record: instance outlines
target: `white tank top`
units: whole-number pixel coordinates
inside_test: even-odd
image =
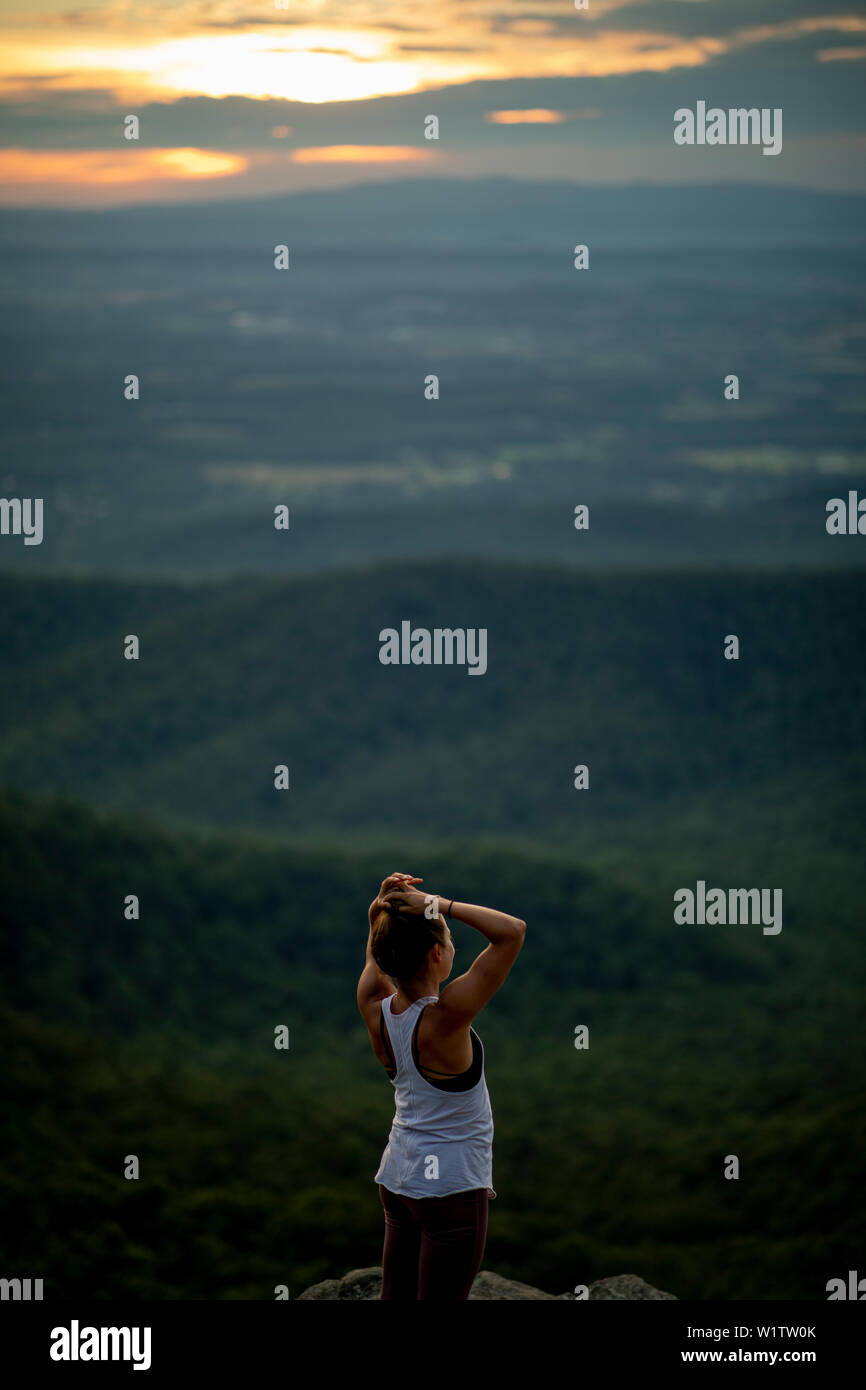
[[[478,1082],[468,1090],[459,1092],[442,1090],[430,1083],[417,1068],[412,1053],[412,1037],[422,1008],[430,1002],[439,1002],[436,995],[415,1000],[404,1012],[396,1016],[390,1008],[396,993],[382,1002],[382,1012],[395,1061],[395,1118],[374,1181],[392,1192],[414,1198],[440,1197],[476,1188],[487,1188],[492,1197],[497,1196],[492,1186],[492,1144],[494,1129],[489,1095],[484,1072],[483,1045],[472,1029],[473,1039],[481,1049],[481,1073]]]

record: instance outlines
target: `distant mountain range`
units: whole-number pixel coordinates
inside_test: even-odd
[[[186,247],[194,235],[203,249],[247,245],[258,237],[273,243],[287,237],[295,248],[424,247],[448,249],[520,248],[556,249],[583,242],[610,249],[651,249],[661,252],[683,246],[723,247],[732,256],[742,246],[862,245],[866,213],[866,195],[818,192],[792,187],[749,183],[603,186],[497,178],[465,179],[430,177],[361,184],[331,191],[301,191],[267,198],[80,211],[53,209],[5,210],[0,219],[0,246],[49,240],[56,246],[126,245],[130,251]]]

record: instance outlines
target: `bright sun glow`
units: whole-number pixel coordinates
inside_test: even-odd
[[[301,101],[314,104],[344,100],[354,100],[415,90],[423,84],[433,65],[422,53],[411,61],[389,61],[387,41],[367,34],[305,28],[286,33],[241,33],[172,39],[150,45],[121,46],[110,39],[87,46],[42,47],[38,53],[24,45],[12,46],[5,54],[3,86],[25,81],[29,70],[56,73],[56,89],[79,87],[86,76],[87,86],[100,86],[155,95],[160,92],[218,98],[233,95]]]
[[[305,30],[286,37],[252,33],[176,39],[145,49],[75,55],[91,61],[84,66],[99,64],[147,74],[150,82],[177,93],[192,93],[215,98],[236,94],[254,98],[272,98],[315,103],[361,99],[411,90],[419,84],[420,76],[417,64],[378,60],[379,44],[365,36]],[[346,51],[316,52],[317,48]]]

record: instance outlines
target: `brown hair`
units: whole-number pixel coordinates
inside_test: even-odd
[[[429,950],[437,943],[444,947],[448,945],[447,929],[442,919],[428,919],[422,915],[403,911],[395,904],[382,903],[371,921],[371,950],[378,967],[392,979],[398,982],[414,978],[422,971]]]

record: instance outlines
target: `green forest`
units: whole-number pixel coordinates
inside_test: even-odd
[[[709,872],[729,870],[745,856],[758,867],[802,838],[842,852],[860,846],[856,816],[864,807],[863,711],[866,704],[866,616],[858,572],[591,575],[560,568],[464,562],[392,564],[282,580],[245,579],[198,585],[141,585],[94,580],[2,577],[0,635],[3,653],[0,784],[69,795],[104,808],[151,814],[175,826],[259,829],[299,840],[380,845],[394,835],[425,847],[448,837],[491,837],[583,856],[623,849],[624,865],[640,843],[655,857],[697,852]],[[407,618],[417,627],[485,627],[489,669],[481,678],[458,667],[382,666],[378,632]],[[272,769],[280,762],[291,768],[291,792],[275,793]],[[576,794],[571,771],[580,763],[590,768],[590,791]],[[726,635],[739,636],[740,660],[722,658]],[[138,661],[122,658],[128,633],[141,641]]]
[[[393,1091],[373,1054],[355,1002],[371,895],[392,869],[423,875],[425,889],[514,911],[528,922],[526,946],[507,984],[479,1017],[496,1130],[487,1268],[556,1293],[627,1270],[684,1299],[816,1299],[862,1255],[866,1094],[862,1073],[865,612],[858,573],[587,575],[548,567],[463,562],[379,565],[328,575],[181,585],[1,576],[0,825],[3,1081],[0,1198],[3,1268],[44,1278],[47,1299],[266,1299],[380,1260],[383,1222],[373,1177],[393,1113]],[[490,667],[483,679],[454,668],[385,668],[378,661],[378,632],[408,617],[416,626],[486,626]],[[717,885],[783,889],[784,927],[675,925],[672,894],[700,878]],[[475,931],[456,924],[458,973],[484,943]],[[722,659],[727,634],[740,636],[740,661]],[[574,765],[590,767],[589,790],[573,789]],[[273,770],[289,765],[291,789],[275,792]],[[127,635],[139,636],[140,660],[122,658]],[[722,1175],[729,1154],[741,1160],[737,1182]],[[139,1157],[139,1180],[123,1177],[128,1154]],[[290,1029],[290,1049],[273,1047],[278,1025]],[[589,1027],[589,1048],[573,1046],[577,1026]],[[129,894],[140,899],[139,918],[124,915]]]

